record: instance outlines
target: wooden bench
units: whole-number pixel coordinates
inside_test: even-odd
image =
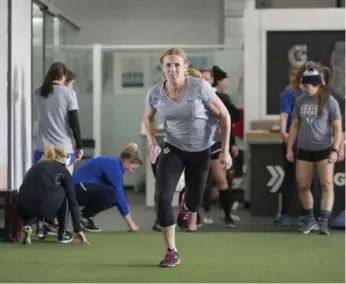
[[[15,202],[18,191],[16,190],[0,190],[0,209],[3,213],[4,221],[4,227],[0,228],[0,239],[7,242],[18,241],[20,237],[21,229],[21,222],[15,210]]]

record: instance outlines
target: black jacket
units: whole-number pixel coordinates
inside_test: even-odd
[[[56,161],[43,161],[33,166],[26,174],[18,194],[16,207],[19,212],[28,211],[36,214],[45,216],[45,212],[38,212],[43,211],[60,206],[57,203],[66,198],[68,203],[71,214],[74,230],[76,233],[81,231],[79,209],[73,184],[71,175],[64,165]]]
[[[238,109],[232,102],[228,95],[224,93],[220,92],[216,92],[217,95],[224,104],[226,107],[229,113],[231,118],[232,126],[230,140],[230,144],[231,146],[235,145],[235,138],[233,128],[233,124],[241,120],[241,115]]]

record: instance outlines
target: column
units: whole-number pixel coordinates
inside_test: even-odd
[[[28,0],[9,0],[8,12],[9,20],[9,41],[10,41],[8,53],[8,69],[10,76],[7,87],[9,92],[8,101],[8,163],[7,167],[8,175],[7,189],[19,189],[26,171],[30,168],[32,161],[32,116],[31,112],[32,104],[32,1]]]
[[[8,0],[0,0],[0,126],[1,124],[0,131],[0,190],[7,189],[7,174],[8,152],[7,126],[8,124],[7,100],[8,94],[7,84],[8,58]]]

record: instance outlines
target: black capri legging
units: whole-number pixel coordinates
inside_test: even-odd
[[[163,152],[159,160],[156,171],[156,199],[157,219],[160,226],[167,227],[175,224],[175,217],[172,206],[172,202],[176,187],[185,168],[185,181],[186,185],[185,200],[185,204],[188,210],[196,213],[201,203],[208,175],[210,159],[210,148],[197,152],[189,152],[183,151],[167,143],[164,146]]]

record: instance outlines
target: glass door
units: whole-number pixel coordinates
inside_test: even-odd
[[[33,55],[32,61],[33,79],[33,87],[34,89],[38,88],[41,84],[44,77],[45,72],[44,67],[45,54],[44,49],[44,13],[41,8],[41,7],[34,3],[33,4],[32,27],[33,33],[32,37],[33,50],[32,48]]]

